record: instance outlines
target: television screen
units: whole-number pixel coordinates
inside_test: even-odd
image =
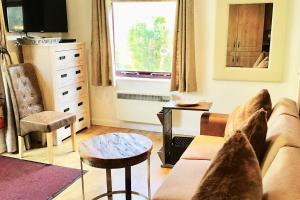
[[[66,0],[3,0],[3,10],[5,18],[6,26],[9,32],[67,32],[68,30],[67,16],[66,5]]]

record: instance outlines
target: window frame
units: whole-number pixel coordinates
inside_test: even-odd
[[[141,71],[121,70],[117,70],[115,65],[114,73],[116,77],[125,78],[123,77],[130,78],[141,78],[160,79],[167,79],[167,80],[171,79],[172,64],[170,67],[170,72],[165,72],[145,71]],[[114,5],[112,5],[116,2],[175,2],[176,4],[176,0],[111,0],[111,4],[112,22],[112,32],[113,41],[115,41],[115,30],[114,11]],[[112,46],[113,50],[113,54],[115,55],[116,52],[115,49],[115,44],[114,42]],[[113,55],[114,62],[115,64],[115,56],[114,57]],[[174,26],[174,30],[173,30],[175,33],[175,23]]]

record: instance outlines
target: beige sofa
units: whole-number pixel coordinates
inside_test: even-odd
[[[274,107],[271,115],[268,121],[267,144],[264,159],[261,165],[263,180],[264,199],[277,200],[300,200],[300,123],[298,111],[296,103],[289,99],[281,99]],[[226,120],[226,115],[210,113],[205,113],[201,119],[201,135],[197,136],[189,146],[180,159],[173,168],[166,179],[153,196],[153,200],[187,200],[192,198],[201,179],[210,164],[211,160],[222,146],[225,141],[223,137]]]

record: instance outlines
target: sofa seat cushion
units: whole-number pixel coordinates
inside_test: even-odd
[[[253,97],[243,104],[239,106],[231,113],[229,115],[225,129],[225,132],[224,137],[228,139],[236,130],[240,128],[243,123],[254,113],[258,110],[262,108],[267,112],[267,118],[268,120],[271,114],[272,105],[270,96],[267,90],[265,90],[265,89],[260,91],[257,95]]]
[[[20,123],[21,127],[21,135],[23,136],[30,132],[35,132],[33,131],[42,132],[49,132],[53,131],[70,124],[74,123],[76,119],[76,115],[72,113],[67,113],[52,111],[45,111],[37,113],[28,116],[22,119],[21,119]]]
[[[152,199],[155,200],[188,200],[192,198],[200,180],[210,165],[210,161],[206,160],[190,160],[180,159],[171,171],[170,173],[154,195]]]
[[[203,135],[197,135],[193,140],[181,157],[181,159],[201,160],[211,160],[217,153],[222,147],[225,141],[224,137],[219,137]]]
[[[300,133],[299,135],[300,127],[300,119],[289,115],[279,115],[276,119],[275,124],[274,122],[273,126],[269,127],[267,134],[267,150],[266,150],[262,165],[262,171],[263,177],[274,159],[278,152],[281,147],[287,146],[296,147],[300,148]]]
[[[264,200],[292,200],[300,199],[300,149],[293,147],[282,147],[279,151],[277,155],[272,163],[263,179]]]

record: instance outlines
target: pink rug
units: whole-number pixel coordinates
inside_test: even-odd
[[[40,163],[22,160],[1,156],[0,157],[0,200],[44,200],[51,199],[55,197],[79,178],[80,178],[80,170]],[[82,197],[78,197],[79,200]]]

